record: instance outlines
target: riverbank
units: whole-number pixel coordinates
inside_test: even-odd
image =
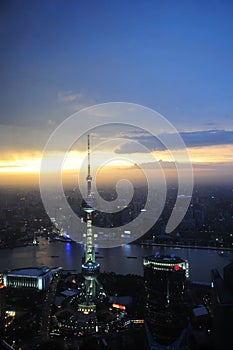
[[[222,251],[220,250],[229,251],[233,251],[233,246],[232,248],[228,247],[222,247],[210,246],[196,245],[177,243],[164,243],[146,242],[142,242],[137,245],[148,246],[152,246],[167,247],[175,249],[183,248],[198,249],[215,250]]]

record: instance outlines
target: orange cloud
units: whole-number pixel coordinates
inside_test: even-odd
[[[27,184],[38,183],[42,153],[38,152],[31,153],[29,152],[16,153],[6,154],[2,154],[2,160],[0,160],[0,184]],[[202,164],[202,167],[195,167],[195,173],[197,177],[204,177],[217,171],[219,176],[227,176],[229,169],[225,171],[227,165],[232,166],[233,162],[233,145],[221,145],[217,146],[194,147],[188,149],[191,161],[195,165]],[[116,153],[106,152],[99,152],[92,160],[92,167],[99,167],[101,163],[103,165],[98,175],[99,182],[102,176],[103,182],[114,181],[126,175],[126,170],[131,169],[127,173],[127,177],[131,177],[135,179],[142,179],[145,177],[133,165],[132,163],[123,161],[120,156],[116,158]],[[77,175],[79,168],[86,172],[86,152],[79,152],[74,150],[67,153],[66,159],[63,164],[63,168],[64,178],[69,182],[77,181]],[[158,151],[154,153],[156,159],[169,162],[174,161],[168,151]],[[51,180],[54,171],[53,164],[54,157],[61,155],[58,153],[52,154],[48,169],[51,174]],[[143,163],[145,159],[145,154],[137,154],[137,164]],[[215,164],[215,167],[209,166],[211,164]],[[113,160],[106,163],[106,160]],[[177,155],[175,150],[174,154]]]

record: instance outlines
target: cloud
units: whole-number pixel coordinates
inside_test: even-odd
[[[209,130],[205,131],[187,132],[180,133],[180,134],[187,146],[188,147],[194,147],[211,146],[233,144],[233,130]]]
[[[84,98],[84,94],[81,92],[79,92],[75,93],[70,91],[68,92],[58,92],[57,96],[59,101],[66,103],[77,101],[83,100]]]
[[[17,167],[19,168],[23,165],[20,164],[14,165],[9,164],[5,165],[0,165],[0,169],[10,168],[14,168]]]
[[[64,91],[62,92],[58,92],[57,96],[58,100],[59,101],[65,106],[69,108],[70,113],[74,113],[91,106],[96,104],[96,101],[92,98],[91,98],[83,92],[82,91],[78,92],[69,91],[65,92]]]
[[[115,153],[120,154],[124,154],[143,153],[147,153],[153,151],[160,150],[164,150],[166,149],[162,143],[158,140],[155,138],[151,136],[144,136],[139,139],[138,138],[135,140],[131,139],[130,142],[123,143],[123,144],[118,147],[115,151]]]
[[[180,135],[188,148],[202,147],[211,146],[217,146],[224,145],[233,144],[233,130],[209,130],[205,131],[181,132]],[[156,138],[152,135],[143,133],[139,133],[137,129],[135,132],[125,133],[122,137],[129,140],[129,143],[127,141],[116,149],[115,153],[119,154],[132,153],[139,153],[155,151],[162,151],[166,149],[164,145]],[[171,144],[173,137],[175,141],[175,134],[170,134],[166,135],[162,135],[167,137]],[[139,147],[138,143],[139,144],[146,148]]]
[[[47,127],[36,128],[29,126],[16,126],[4,125],[0,124],[0,145],[2,153],[1,154],[1,160],[3,158],[4,153],[11,153],[16,151],[21,152],[19,151],[35,152],[33,151],[43,150],[44,146],[46,143],[50,134],[53,129],[47,125]]]
[[[207,122],[203,124],[203,125],[211,127],[214,127],[216,124],[212,122]]]

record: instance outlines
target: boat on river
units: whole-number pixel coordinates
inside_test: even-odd
[[[226,257],[228,257],[230,253],[229,251],[225,250],[218,250],[217,252],[219,256]]]

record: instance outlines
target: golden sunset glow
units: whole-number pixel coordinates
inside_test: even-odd
[[[212,146],[196,148],[190,148],[188,149],[190,156],[191,159],[193,163],[213,163],[228,162],[232,162],[233,160],[233,145],[221,145],[219,146]]]
[[[8,173],[6,174],[13,173],[32,173],[39,172],[40,166],[41,157],[30,158],[24,157],[20,157],[20,155],[18,159],[17,159],[6,161],[0,161],[0,173]]]
[[[32,182],[39,177],[42,155],[40,152],[33,153],[12,153],[11,156],[7,155],[0,161],[0,184],[12,183],[13,179],[17,178],[17,181],[27,184]],[[145,154],[142,153],[125,155],[117,155],[112,152],[102,151],[92,155],[92,169],[98,169],[98,176],[102,175],[107,181],[109,177],[114,177],[113,168],[119,176],[119,171],[127,168],[131,168],[131,174],[133,177],[132,170],[134,164],[141,164],[146,162]],[[229,166],[233,161],[233,145],[222,145],[218,146],[209,146],[196,148],[187,148],[192,163],[206,165],[206,172],[208,169],[208,164],[229,163]],[[65,174],[76,173],[81,169],[86,169],[87,160],[87,156],[86,152],[80,152],[71,150],[73,151],[68,152],[63,163],[62,170]],[[56,159],[64,155],[57,152],[52,154],[49,158],[48,163],[49,164],[47,169],[48,173],[53,173],[56,169]],[[172,160],[171,154],[167,151],[157,151],[153,153],[156,160],[161,160],[165,162],[171,162]],[[179,152],[174,150],[173,154],[179,161]],[[136,169],[134,167],[135,176],[138,176]],[[108,168],[110,170],[103,171],[104,168]],[[205,167],[201,172],[205,172]]]

